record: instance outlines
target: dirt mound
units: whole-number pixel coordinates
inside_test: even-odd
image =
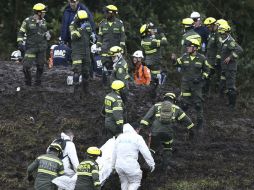
[[[82,160],[85,149],[91,145],[102,145],[101,138],[104,120],[100,113],[106,92],[103,88],[100,81],[94,80],[90,81],[90,94],[84,94],[79,92],[74,94],[72,87],[67,87],[65,81],[69,71],[64,68],[55,68],[44,73],[42,87],[27,87],[23,85],[22,66],[3,62],[0,65],[0,135],[0,158],[1,162],[0,189],[10,190],[15,189],[32,189],[33,184],[28,184],[25,179],[27,165],[33,161],[37,156],[45,152],[48,145],[63,129],[72,128],[76,134],[75,141],[80,160]],[[206,104],[205,109],[206,125],[203,133],[198,135],[192,142],[185,139],[185,130],[180,128],[176,132],[176,138],[171,169],[165,175],[158,171],[151,174],[143,181],[142,189],[150,190],[161,189],[185,189],[189,190],[210,189],[216,190],[229,189],[254,189],[252,165],[254,158],[254,146],[253,141],[254,131],[253,106],[247,109],[244,102],[240,102],[237,111],[232,112],[224,106],[225,101],[213,96]],[[139,121],[148,109],[157,100],[150,98],[148,89],[131,88],[127,109],[129,122]],[[113,177],[105,189],[120,189],[117,177]],[[168,86],[161,90],[166,91],[174,87]]]

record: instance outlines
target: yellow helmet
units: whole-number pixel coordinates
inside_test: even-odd
[[[223,24],[228,24],[228,22],[227,21],[223,19],[220,19],[216,21],[215,24],[219,26]]]
[[[227,33],[225,32],[230,32],[231,28],[229,25],[224,23],[224,24],[219,25],[218,30],[219,33],[222,34]]]
[[[216,21],[216,19],[212,17],[209,17],[205,19],[204,24],[205,25],[210,25],[215,23]]]
[[[53,149],[59,152],[59,154],[61,154],[63,150],[62,149],[61,145],[57,143],[52,143],[49,145],[49,149]]]
[[[176,98],[176,95],[173,93],[169,92],[165,94],[163,98],[166,99],[164,98],[169,98],[173,100],[177,99]]]
[[[195,39],[188,39],[187,42],[187,44],[185,45],[189,46],[193,46],[193,45],[197,47],[200,47],[200,43],[199,40]]]
[[[102,154],[102,152],[99,148],[95,147],[89,147],[87,150],[87,154],[91,156],[101,156]]]
[[[182,25],[184,25],[185,28],[193,26],[194,22],[195,21],[191,18],[186,18],[182,19],[182,23],[181,21]]]
[[[46,6],[45,5],[41,3],[38,3],[34,5],[33,8],[34,11],[39,11],[46,12]]]
[[[116,56],[123,53],[123,49],[121,47],[117,46],[114,46],[110,48],[109,53],[110,56]]]
[[[143,24],[140,28],[140,34],[143,35],[148,31],[148,24]]]
[[[125,87],[124,81],[123,83],[121,80],[116,80],[112,82],[111,87],[113,90],[119,90]]]
[[[117,14],[118,8],[114,5],[107,5],[106,8],[106,10],[110,12],[111,11],[112,12],[116,12]]]
[[[79,10],[77,13],[78,18],[81,19],[87,19],[88,17],[88,15],[86,11],[84,10]]]

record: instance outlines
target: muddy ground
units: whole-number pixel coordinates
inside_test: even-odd
[[[1,61],[0,66],[0,155],[0,189],[7,190],[21,190],[32,189],[33,185],[28,183],[25,179],[26,175],[26,167],[38,156],[44,153],[50,142],[64,129],[72,128],[76,134],[75,143],[78,151],[80,162],[83,157],[83,153],[88,146],[101,144],[101,132],[104,120],[100,113],[105,91],[98,80],[90,80],[90,94],[73,94],[72,86],[67,88],[65,79],[69,72],[64,69],[45,70],[42,87],[27,87],[23,85],[23,77],[21,65]],[[237,109],[234,113],[225,106],[226,101],[212,94],[211,98],[206,102],[205,111],[206,125],[203,133],[197,134],[194,141],[185,140],[185,129],[177,130],[173,158],[173,165],[166,175],[159,171],[149,174],[143,182],[142,189],[151,190],[161,189],[176,190],[241,190],[254,189],[254,172],[253,168],[254,158],[254,113],[253,100],[243,98],[245,94],[241,94],[237,105]],[[146,90],[131,89],[131,93],[127,107],[129,122],[138,121],[155,101],[148,94]],[[113,177],[111,183],[104,189],[120,189],[117,177]],[[164,87],[164,91],[171,89],[179,90],[172,85]],[[21,91],[16,91],[19,86]]]

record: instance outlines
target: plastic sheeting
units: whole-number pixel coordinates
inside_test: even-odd
[[[97,158],[96,162],[98,163],[99,167],[99,176],[102,186],[110,175],[112,171],[112,156],[115,145],[115,139],[114,137],[110,139],[100,148],[102,152],[102,156]],[[74,190],[77,178],[77,175],[75,175],[71,178],[67,176],[61,176],[56,178],[51,182],[57,185],[59,189],[68,190]]]

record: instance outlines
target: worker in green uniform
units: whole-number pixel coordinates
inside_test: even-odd
[[[124,122],[124,97],[123,90],[125,86],[124,82],[123,82],[119,80],[116,80],[111,83],[112,92],[106,95],[104,102],[104,104],[105,110],[104,108],[105,116],[105,123],[106,135],[107,139],[112,138],[110,137],[116,136],[120,133],[122,133],[122,129]]]
[[[193,134],[193,130],[192,129],[194,125],[189,117],[185,113],[181,108],[175,105],[176,97],[174,93],[169,92],[164,95],[162,103],[161,101],[152,106],[143,118],[140,123],[143,129],[148,129],[149,127],[151,138],[151,149],[155,151],[155,154],[159,150],[161,145],[163,145],[163,167],[167,167],[170,161],[172,153],[173,133],[173,128],[176,124],[180,124],[184,126],[188,129],[190,133],[189,133],[192,138]]]
[[[87,158],[79,164],[78,168],[77,169],[77,179],[76,183],[75,190],[100,190],[101,188],[100,182],[99,179],[99,168],[98,164],[95,160],[97,159],[97,157],[102,155],[102,153],[100,149],[96,147],[89,147],[86,152]]]
[[[90,50],[90,37],[92,33],[92,29],[89,21],[87,12],[83,10],[79,10],[73,20],[69,27],[70,29],[71,36],[72,56],[72,69],[74,73],[73,80],[74,85],[78,85],[80,81],[79,79],[81,75],[82,77],[82,87],[84,92],[87,92],[90,66],[91,65]]]
[[[18,33],[17,39],[18,45],[18,49],[25,53],[23,61],[23,71],[25,78],[25,85],[31,86],[32,79],[31,72],[31,67],[35,61],[37,69],[36,72],[36,76],[35,85],[41,85],[41,78],[46,60],[47,40],[50,40],[50,34],[47,30],[46,22],[44,18],[46,11],[46,7],[43,3],[38,3],[33,6],[34,15],[27,18],[23,21]],[[24,47],[24,43],[26,44]]]
[[[202,92],[203,80],[209,76],[210,70],[210,66],[205,56],[197,52],[200,47],[200,42],[196,39],[191,39],[187,41],[186,40],[187,52],[183,54],[180,58],[176,59],[175,53],[172,56],[173,64],[178,67],[181,67],[182,80],[181,81],[181,95],[183,106],[182,104],[182,109],[187,110],[191,104],[194,106],[197,113],[197,128],[199,129],[203,127],[203,101]]]
[[[228,96],[228,100],[230,108],[234,109],[236,104],[236,97],[237,95],[235,82],[236,78],[237,66],[237,61],[240,55],[243,51],[243,50],[240,45],[236,42],[230,34],[231,28],[229,25],[224,23],[224,24],[219,25],[218,30],[220,37],[219,39],[221,43],[220,55],[219,53],[216,57],[220,59],[221,61],[221,66],[222,70],[221,77],[225,79],[226,80],[221,80],[221,84],[220,85],[221,91],[225,92]]]
[[[109,83],[109,76],[111,75],[113,67],[113,63],[110,55],[108,54],[111,47],[116,46],[120,46],[123,50],[127,49],[125,47],[125,42],[126,38],[125,33],[124,26],[122,21],[116,17],[118,13],[118,9],[116,6],[112,5],[107,5],[104,10],[105,12],[105,19],[104,19],[100,22],[99,27],[98,39],[96,44],[97,48],[101,53],[101,58],[103,66],[103,84],[105,85]]]
[[[156,31],[157,29],[155,28],[153,23],[149,23],[141,26],[140,30],[141,38],[142,36],[141,45],[143,49],[144,49],[146,66],[150,69],[151,73],[151,77],[152,83],[150,84],[154,86],[153,90],[155,91],[158,84],[161,84],[161,58],[162,60],[161,51],[161,47],[164,47],[168,44],[167,39],[163,33],[158,34]]]
[[[35,190],[57,190],[57,189],[56,185],[51,182],[53,179],[64,174],[64,169],[63,164],[61,159],[59,158],[62,153],[62,149],[60,145],[55,143],[53,143],[49,146],[48,153],[40,156],[36,158],[36,160],[28,166],[27,171],[28,176],[28,180],[31,181],[33,180],[33,172],[37,170],[37,173],[34,186]]]

